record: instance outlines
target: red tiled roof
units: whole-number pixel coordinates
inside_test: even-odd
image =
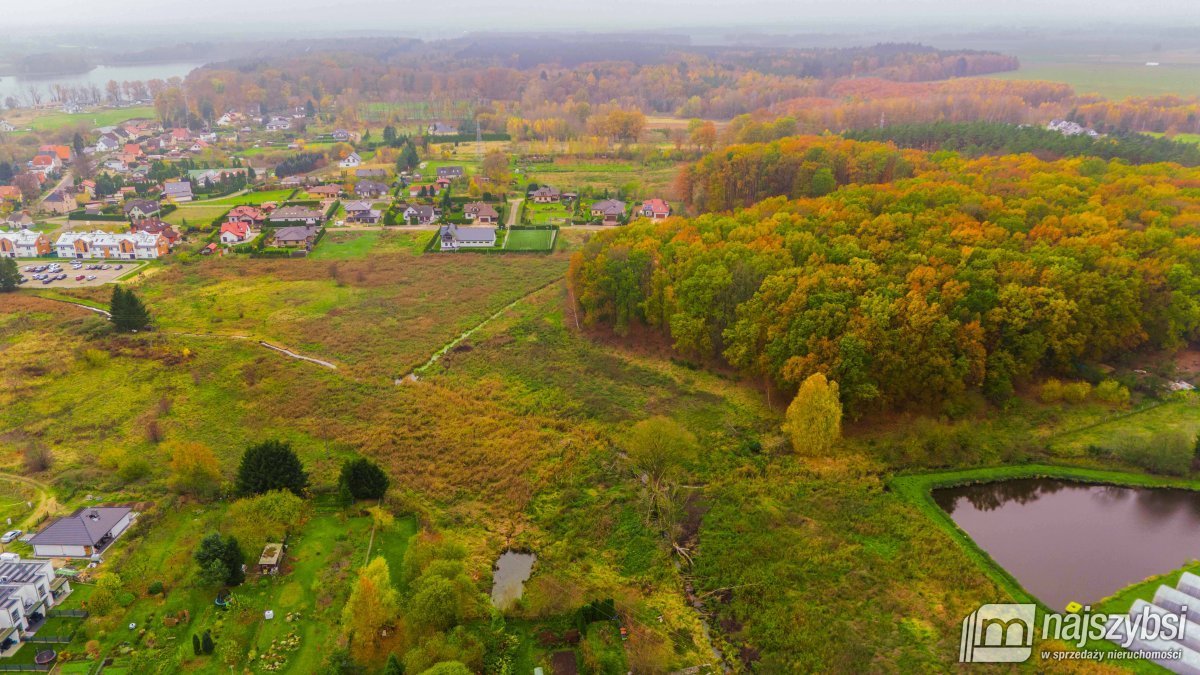
[[[222,224],[220,231],[222,235],[227,232],[232,234],[240,238],[245,238],[249,231],[249,227],[246,223],[238,221],[229,221]]]

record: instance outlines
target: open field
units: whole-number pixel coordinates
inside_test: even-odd
[[[281,189],[250,192],[245,194],[226,197],[213,200],[205,200],[202,206],[219,206],[258,205],[269,201],[281,202],[290,198],[295,191],[291,189]],[[200,208],[199,204],[191,208]]]
[[[76,114],[63,113],[55,110],[46,111],[23,110],[5,114],[7,119],[20,129],[26,127],[39,131],[51,131],[70,126],[83,125],[90,129],[98,127],[115,125],[131,119],[145,118],[152,119],[157,115],[153,106],[136,107],[100,110]]]
[[[177,226],[191,225],[206,227],[214,220],[230,210],[231,206],[217,203],[191,205],[185,203],[180,205],[173,211],[162,217],[163,221]]]
[[[573,213],[561,202],[539,204],[526,200],[524,207],[525,220],[531,225],[568,225]]]
[[[405,230],[341,231],[334,229],[329,229],[319,245],[309,256],[309,260],[342,260],[366,258],[370,255],[404,252],[411,254],[419,254],[433,234],[426,230],[419,231]]]
[[[1070,84],[1078,94],[1096,93],[1109,98],[1117,99],[1135,96],[1155,96],[1168,95],[1193,96],[1200,95],[1200,64],[1190,63],[1173,64],[1168,62],[1156,67],[1145,66],[1145,62],[1100,60],[1088,61],[1082,56],[1064,58],[1059,56],[1022,57],[1022,67],[1016,71],[993,74],[987,77],[1010,80],[1045,80]]]

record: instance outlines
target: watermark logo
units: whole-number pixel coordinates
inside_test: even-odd
[[[1090,606],[1066,614],[1044,613],[1040,633],[1041,639],[1060,641],[1074,646],[1081,651],[1041,652],[1042,660],[1122,658],[1126,656],[1151,659],[1157,662],[1178,660],[1183,652],[1177,643],[1183,640],[1187,624],[1187,606],[1182,606],[1174,613],[1147,603],[1139,603],[1127,614],[1092,613]],[[1035,630],[1039,628],[1036,621],[1036,606],[1032,604],[985,604],[962,621],[959,661],[963,663],[1016,663],[1025,661],[1032,655]],[[1106,640],[1130,652],[1117,652],[1083,649],[1090,641]]]
[[[963,620],[960,642],[960,663],[1010,663],[1023,662],[1031,656],[1036,618],[1036,606],[1032,604],[988,604],[982,606]]]

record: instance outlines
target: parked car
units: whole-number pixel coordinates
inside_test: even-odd
[[[23,534],[22,530],[17,529],[6,532],[0,537],[0,542],[5,544],[10,543],[15,540]]]
[[[92,281],[96,279],[97,277],[94,275],[90,275],[86,277],[87,282],[88,281]]]
[[[82,275],[77,275],[75,278],[76,281],[81,281],[85,280],[85,275],[80,274]]]

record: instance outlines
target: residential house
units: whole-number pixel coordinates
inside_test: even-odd
[[[353,136],[346,130],[342,129],[338,129],[331,133],[332,140],[339,142],[349,142]]]
[[[319,198],[336,198],[341,192],[341,188],[336,185],[321,185],[307,188],[305,190],[308,195]]]
[[[229,220],[221,225],[219,236],[221,242],[225,244],[237,244],[244,243],[253,239],[258,234],[253,231],[248,223],[236,220]]]
[[[233,126],[241,118],[240,114],[233,111],[225,112],[216,122],[216,125],[223,127]]]
[[[381,210],[374,208],[371,202],[367,201],[352,201],[344,203],[348,223],[377,224],[382,218],[382,214]]]
[[[305,225],[318,225],[324,221],[324,214],[319,210],[301,206],[287,206],[274,210],[270,217],[271,224],[288,224],[301,223]]]
[[[0,132],[12,132],[16,130],[16,127],[10,123],[4,120],[0,120]]]
[[[180,234],[168,224],[156,217],[152,217],[131,224],[131,233],[143,233],[153,235],[160,235],[166,239],[168,248],[172,247],[180,239]]]
[[[536,203],[549,203],[561,201],[561,193],[558,189],[547,186],[542,186],[528,195]]]
[[[209,147],[208,143],[202,140],[196,139],[192,144],[189,149],[190,152],[195,153],[201,153]]]
[[[591,208],[591,215],[593,219],[599,219],[604,224],[618,224],[624,219],[626,211],[626,205],[623,201],[612,199],[606,199],[594,203]]]
[[[57,256],[61,258],[92,259],[154,259],[168,254],[170,245],[168,239],[161,234],[152,234],[144,232],[134,232],[126,234],[114,234],[101,231],[89,232],[66,231],[62,233],[55,242],[54,247]]]
[[[188,202],[193,201],[192,185],[189,181],[183,180],[164,182],[162,188],[162,196],[167,199],[177,203]]]
[[[659,220],[669,217],[672,212],[671,206],[664,200],[657,198],[644,201],[639,211],[643,217]]]
[[[85,179],[80,182],[79,186],[88,198],[95,198],[96,189],[96,185],[95,181],[89,179]]]
[[[67,145],[58,145],[46,144],[39,147],[38,154],[51,154],[56,156],[63,163],[69,162],[73,156],[73,152],[71,146]]]
[[[356,152],[351,152],[348,156],[339,162],[339,167],[344,168],[355,168],[361,165],[362,161],[360,155]]]
[[[43,200],[41,205],[44,210],[57,214],[65,214],[77,208],[76,200],[64,190],[59,189],[52,192]]]
[[[121,140],[115,133],[109,132],[100,135],[95,147],[96,152],[100,153],[116,151],[121,146]]]
[[[451,186],[451,180],[447,178],[440,177],[435,180],[434,184],[439,192],[443,191],[447,189]]]
[[[114,172],[123,173],[128,171],[128,167],[125,161],[119,157],[113,157],[106,160],[105,161],[102,166],[106,169]]]
[[[52,250],[49,238],[44,233],[23,229],[14,231],[6,231],[0,230],[0,257],[15,258],[32,258],[50,254]]]
[[[201,249],[200,254],[203,255],[211,255],[218,251],[218,245],[215,243],[210,243]]]
[[[62,166],[60,160],[54,155],[39,154],[32,159],[29,164],[30,170],[47,175],[59,170]]]
[[[373,179],[386,180],[388,173],[386,169],[376,168],[371,168],[367,169],[359,169],[355,171],[355,176],[360,179]]]
[[[40,627],[49,610],[67,597],[72,590],[68,578],[57,576],[50,560],[24,560],[14,553],[0,554],[0,652],[10,655]]]
[[[281,186],[285,188],[297,188],[307,183],[307,179],[305,177],[298,175],[294,175],[283,178],[280,182]]]
[[[169,133],[170,143],[174,146],[187,145],[192,138],[191,132],[185,128],[172,128]]]
[[[56,519],[29,539],[36,557],[87,557],[104,552],[132,523],[138,514],[128,507],[101,506],[81,508],[69,516]]]
[[[411,225],[428,225],[436,222],[442,215],[441,209],[433,206],[423,205],[410,205],[404,212],[404,220]]]
[[[290,130],[292,123],[289,118],[281,117],[272,117],[265,126],[267,131],[277,131]]]
[[[161,208],[160,203],[156,200],[136,199],[125,202],[123,209],[126,216],[131,222],[137,222],[161,215]]]
[[[355,193],[357,197],[374,198],[384,196],[388,193],[389,188],[386,184],[375,181],[363,180],[357,183],[355,187]]]
[[[440,247],[442,251],[455,250],[462,248],[485,248],[494,247],[496,242],[496,229],[489,227],[465,227],[454,224],[450,224],[440,227]]]
[[[464,168],[461,166],[446,166],[437,168],[437,177],[440,179],[444,178],[451,180],[463,177],[464,175]]]
[[[417,198],[423,196],[432,196],[436,195],[438,190],[436,185],[411,185],[408,190],[409,198]]]
[[[481,223],[493,224],[498,222],[499,214],[497,210],[489,204],[481,202],[474,202],[464,205],[464,217],[469,220]]]
[[[283,227],[274,231],[273,240],[274,246],[287,247],[311,247],[320,232],[320,228],[316,226],[296,226],[292,227]]]
[[[456,135],[459,134],[459,129],[457,125],[443,122],[436,122],[429,125],[427,130],[429,135],[438,136]]]
[[[227,222],[238,222],[243,223],[249,226],[261,225],[266,220],[266,213],[261,209],[251,205],[239,205],[228,212],[226,216]]]
[[[33,219],[27,211],[14,211],[5,218],[4,223],[5,225],[23,230],[32,227],[34,223]]]
[[[145,156],[140,145],[136,143],[125,143],[120,158],[128,164],[137,162]]]

